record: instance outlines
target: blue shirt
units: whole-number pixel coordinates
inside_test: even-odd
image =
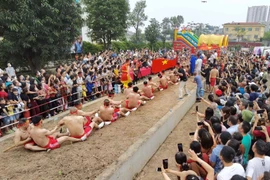
[[[259,94],[255,92],[251,92],[253,93],[250,93],[250,96],[249,101],[253,101],[257,99],[259,96]]]
[[[245,91],[244,87],[240,87],[238,88],[241,94],[243,95],[245,92]]]
[[[195,76],[194,80],[196,83],[198,88],[202,88],[203,87],[202,84],[202,80],[200,75],[196,75],[198,76]]]
[[[220,153],[220,152],[224,146],[225,145],[217,145],[213,150],[211,155],[210,157],[210,161],[211,163],[215,163],[215,167],[214,168],[215,174],[219,172],[220,172],[223,167],[223,165],[219,157]]]

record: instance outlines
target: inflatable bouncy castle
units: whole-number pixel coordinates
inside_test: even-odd
[[[198,41],[198,37],[193,33],[190,30],[186,30],[185,28],[180,32],[178,32],[178,29],[175,29],[174,32],[174,38],[173,47],[175,51],[182,51],[183,49],[187,49],[191,50],[193,49],[197,49]]]

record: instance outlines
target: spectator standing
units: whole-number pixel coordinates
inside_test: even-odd
[[[197,85],[196,93],[197,101],[200,101],[202,96],[204,95],[202,94],[203,88],[201,76],[196,72],[198,71],[194,72],[194,77],[195,75],[194,81]]]
[[[10,63],[7,64],[6,72],[10,78],[15,77],[16,77],[16,73],[14,68],[12,67]]]
[[[178,75],[180,76],[180,80],[179,93],[179,98],[180,100],[183,99],[183,90],[185,91],[185,95],[188,95],[188,90],[186,86],[187,76],[185,70],[181,67],[180,66],[179,62],[177,65],[178,67]]]
[[[243,122],[239,124],[238,129],[239,131],[242,135],[243,136],[242,143],[244,147],[244,153],[243,160],[244,160],[243,162],[244,166],[247,165],[248,159],[249,151],[251,147],[251,137],[249,133],[248,132],[250,131],[251,127],[249,123],[245,121],[243,121]]]

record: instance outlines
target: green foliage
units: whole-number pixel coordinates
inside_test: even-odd
[[[4,39],[0,44],[0,59],[4,59],[11,62],[16,62],[15,65],[20,66],[26,66],[30,67],[32,71],[39,69],[50,60],[57,59],[69,53],[72,42],[74,42],[75,37],[79,35],[79,29],[81,26],[82,21],[81,16],[81,9],[79,5],[73,4],[74,0],[37,0],[33,1],[29,0],[2,0],[0,3],[0,32]]]
[[[171,27],[171,23],[170,18],[166,17],[162,20],[161,27],[161,39],[163,43],[163,45],[164,45],[168,36],[169,36],[170,40],[172,36],[173,38],[173,28]]]
[[[172,28],[179,28],[181,24],[185,23],[184,22],[184,18],[180,15],[172,17],[171,16],[170,20]]]
[[[144,22],[148,19],[147,15],[145,15],[146,1],[144,0],[140,0],[142,1],[137,1],[135,7],[131,13],[129,14],[128,21],[129,25],[135,29],[135,41],[136,43],[141,42],[140,39],[141,32],[140,27],[144,26]]]
[[[86,6],[86,11],[88,14],[86,22],[90,30],[90,35],[92,40],[103,43],[105,48],[109,48],[112,40],[116,40],[124,35],[126,32],[129,7],[128,1],[124,0],[85,0],[84,3]]]
[[[270,41],[270,31],[266,32],[265,33],[263,39],[263,40]]]
[[[149,41],[149,42],[151,45],[152,46],[157,42],[160,35],[160,25],[158,21],[154,18],[153,17],[150,21],[150,24],[147,28],[146,26],[145,32],[146,40]]]
[[[103,50],[103,46],[98,44],[94,44],[89,42],[85,42],[84,40],[83,45],[84,54],[85,53],[91,52],[89,53],[94,54],[102,51]]]

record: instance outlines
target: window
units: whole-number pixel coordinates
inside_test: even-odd
[[[226,28],[225,31],[228,31],[228,28]]]
[[[245,28],[242,28],[242,31],[245,31]]]
[[[258,39],[258,35],[254,35],[254,39]]]
[[[246,38],[248,40],[252,39],[251,38],[251,35],[247,35]]]
[[[248,28],[248,31],[252,31],[252,28]]]
[[[255,28],[255,31],[260,31],[260,28]]]

